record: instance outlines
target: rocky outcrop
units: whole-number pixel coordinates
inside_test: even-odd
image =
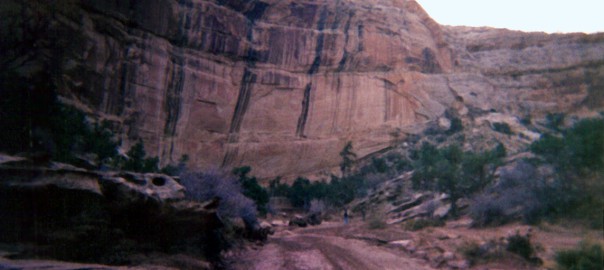
[[[389,180],[381,184],[366,197],[356,199],[348,206],[353,210],[355,214],[364,215],[363,213],[384,213],[386,224],[397,224],[408,221],[427,219],[435,221],[444,220],[449,217],[451,210],[451,203],[448,195],[435,192],[423,192],[419,193],[411,191],[411,177],[414,172],[408,172],[400,176]],[[468,206],[462,203],[461,208],[465,208]]]
[[[495,111],[514,116],[540,116],[549,111],[589,113],[603,108],[604,35],[550,35],[490,29],[443,27],[434,22],[414,0],[339,0],[335,1],[269,0],[191,0],[179,1],[161,0],[152,2],[130,1],[82,1],[71,16],[58,16],[61,22],[83,41],[75,59],[67,62],[61,92],[64,101],[75,104],[99,118],[112,121],[126,149],[139,138],[143,140],[149,154],[159,156],[162,164],[174,163],[184,154],[190,156],[190,166],[203,168],[250,165],[261,178],[306,174],[335,167],[340,162],[339,151],[350,140],[358,156],[364,156],[387,147],[422,129],[423,125],[440,118],[449,107],[464,115]]]
[[[165,175],[109,172],[93,172],[58,163],[36,164],[29,160],[0,155],[0,232],[0,241],[17,247],[24,245],[10,258],[49,258],[65,260],[117,264],[131,263],[131,255],[149,252],[180,252],[203,257],[210,261],[218,258],[222,243],[217,230],[223,225],[216,212],[218,201],[210,201],[203,203],[184,200],[184,188],[173,179]]]

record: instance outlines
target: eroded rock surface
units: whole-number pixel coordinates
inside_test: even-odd
[[[221,242],[217,230],[223,225],[216,212],[218,201],[202,203],[184,200],[184,188],[171,177],[158,174],[121,173],[111,172],[93,172],[58,163],[36,164],[29,160],[0,155],[0,232],[0,242],[16,247],[15,252],[6,258],[50,258],[63,260],[117,264],[133,264],[131,255],[151,252],[180,253],[200,256],[210,261],[215,260],[221,250]]]
[[[426,123],[437,120],[448,108],[469,116],[494,111],[517,117],[540,117],[551,111],[589,114],[604,108],[604,34],[551,35],[478,28],[444,27],[433,21],[414,0],[361,0],[316,1],[290,0],[239,1],[235,0],[161,1],[82,1],[75,15],[66,20],[65,26],[83,39],[79,58],[68,61],[65,88],[60,90],[64,100],[77,105],[102,119],[113,121],[126,149],[139,138],[144,141],[149,154],[159,156],[162,164],[175,163],[184,153],[190,157],[190,165],[203,168],[250,165],[261,178],[306,174],[336,167],[340,161],[339,152],[347,141],[351,141],[358,155],[363,156],[388,147],[411,133],[418,133]]]

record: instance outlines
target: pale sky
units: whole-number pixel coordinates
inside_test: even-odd
[[[417,0],[433,19],[441,24],[448,25],[487,26],[526,31],[539,31],[551,33],[585,32],[587,33],[604,32],[604,0]]]

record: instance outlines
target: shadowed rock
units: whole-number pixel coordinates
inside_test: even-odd
[[[162,174],[144,174],[125,172],[93,172],[58,163],[52,163],[47,166],[34,165],[26,159],[0,158],[0,212],[3,216],[0,220],[0,241],[8,243],[35,243],[16,257],[40,257],[117,264],[128,263],[129,255],[144,251],[182,252],[201,255],[210,260],[216,260],[223,244],[217,231],[223,224],[216,214],[218,200],[201,203],[184,200],[184,188],[172,178]]]

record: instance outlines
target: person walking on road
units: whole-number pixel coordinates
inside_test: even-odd
[[[345,225],[348,224],[349,214],[348,216],[348,211],[349,210],[345,209],[344,216],[344,223]]]

